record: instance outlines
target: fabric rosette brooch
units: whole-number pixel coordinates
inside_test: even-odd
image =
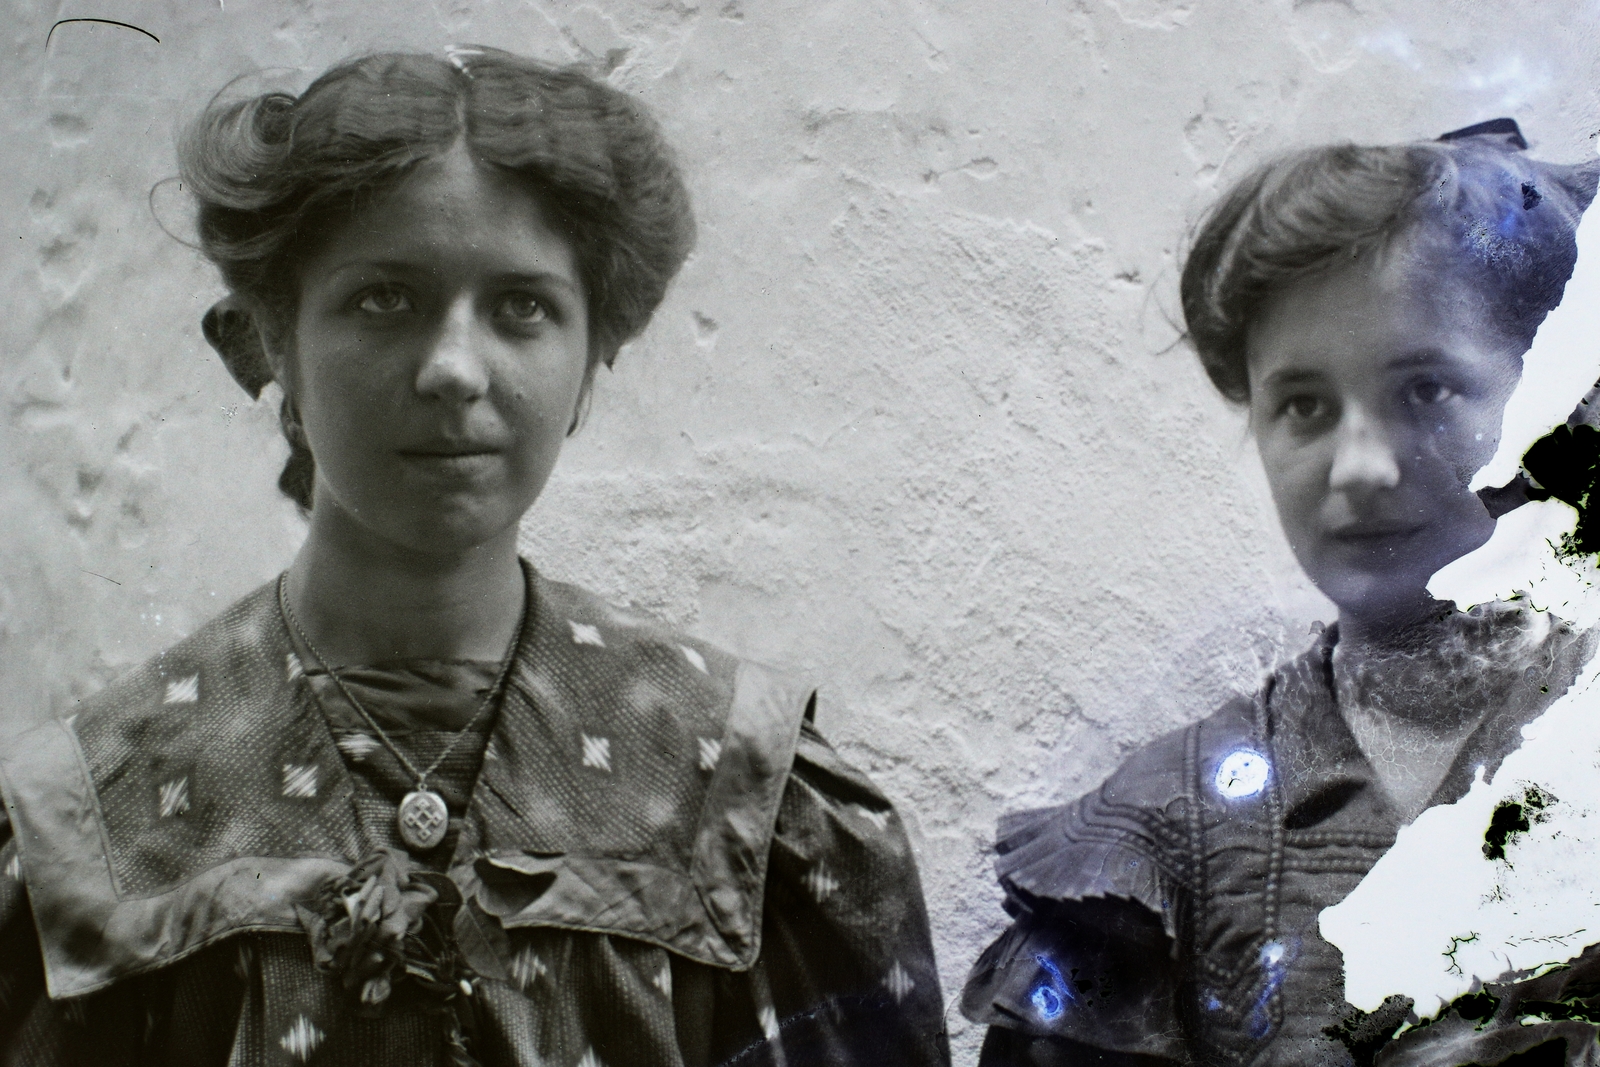
[[[422,867],[400,850],[382,847],[339,878],[330,878],[310,900],[294,908],[309,938],[316,967],[339,976],[343,987],[352,994],[358,1013],[378,1015],[393,1000],[409,1009],[448,1015],[447,1027],[452,1067],[476,1067],[466,1047],[472,1028],[471,998],[475,973],[460,955],[454,933],[456,916],[464,903],[459,889],[447,875]]]

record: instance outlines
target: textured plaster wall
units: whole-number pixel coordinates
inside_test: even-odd
[[[0,716],[12,723],[60,712],[285,566],[302,535],[299,520],[272,488],[282,454],[271,400],[249,403],[200,340],[198,317],[220,293],[211,272],[156,224],[184,233],[183,201],[174,185],[146,194],[172,172],[174,129],[229,77],[294,86],[350,51],[474,42],[601,64],[657,111],[685,160],[701,223],[701,245],[647,335],[625,351],[525,530],[525,549],[543,569],[677,621],[737,652],[812,674],[824,687],[823,730],[893,796],[911,827],[932,911],[948,999],[1002,919],[985,849],[998,812],[1068,799],[1092,785],[1131,747],[1200,715],[1326,614],[1281,545],[1240,416],[1215,397],[1176,336],[1175,251],[1218,184],[1269,152],[1322,139],[1399,140],[1511,113],[1551,159],[1588,155],[1600,120],[1600,10],[1592,0],[1493,5],[1447,0],[1010,0],[725,0],[542,2],[167,0],[9,0],[0,73],[0,292]],[[978,1037],[952,1012],[958,1063],[972,1060]],[[133,22],[161,40],[105,25],[51,23],[86,16]]]

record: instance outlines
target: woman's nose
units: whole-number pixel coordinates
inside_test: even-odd
[[[465,402],[478,399],[487,392],[489,385],[485,348],[487,341],[471,300],[463,297],[449,305],[417,371],[416,388],[421,396]]]
[[[1397,487],[1401,477],[1400,465],[1394,448],[1383,427],[1357,408],[1349,408],[1338,429],[1333,460],[1329,475],[1329,487],[1336,492],[1366,492]]]

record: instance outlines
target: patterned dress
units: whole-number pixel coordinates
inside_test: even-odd
[[[1255,696],[1233,700],[1207,719],[1158,740],[1136,753],[1099,788],[1066,807],[1020,813],[1002,821],[996,865],[1014,923],[976,962],[963,996],[963,1013],[990,1026],[983,1066],[1177,1063],[1346,1067],[1364,1061],[1405,1018],[1365,1019],[1344,1003],[1341,954],[1318,934],[1319,913],[1348,895],[1394,841],[1402,823],[1339,711],[1332,661],[1337,631],[1332,627],[1313,649],[1274,672]],[[1594,649],[1594,641],[1540,613],[1509,605],[1489,605],[1455,617],[1449,637],[1390,669],[1381,681],[1393,692],[1482,714],[1431,799],[1444,804],[1464,796],[1479,765],[1490,775],[1520,740],[1520,729],[1566,690]]]
[[[810,689],[527,569],[529,607],[496,717],[460,742],[432,780],[452,815],[446,841],[429,855],[403,857],[394,818],[409,777],[284,627],[272,587],[257,591],[172,649],[87,701],[73,718],[34,729],[3,748],[0,773],[9,825],[0,854],[0,1063],[38,1065],[550,1065],[554,1067],[947,1064],[941,1002],[917,872],[901,824],[888,801],[814,732]],[[387,1000],[364,1004],[371,989],[329,963],[309,933],[319,899],[337,912],[357,898],[331,892],[366,858],[387,855],[443,894],[429,912],[448,949],[417,970],[410,947]],[[428,766],[493,681],[493,664],[418,662],[339,672],[415,765]]]

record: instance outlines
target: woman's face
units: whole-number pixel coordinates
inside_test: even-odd
[[[514,534],[519,519],[543,489],[588,383],[588,326],[585,296],[571,246],[552,229],[538,201],[511,177],[475,163],[459,146],[444,157],[423,164],[397,188],[332,233],[301,266],[292,352],[274,359],[296,403],[317,466],[312,526],[333,521],[400,549],[447,556]]]
[[[1491,458],[1498,443],[1502,411],[1520,373],[1521,347],[1483,328],[1478,296],[1444,272],[1428,269],[1425,257],[1403,247],[1294,284],[1268,302],[1247,333],[1251,423],[1284,531],[1303,569],[1348,619],[1397,620],[1427,601],[1426,584],[1439,568],[1485,543],[1495,525],[1467,482]]]

